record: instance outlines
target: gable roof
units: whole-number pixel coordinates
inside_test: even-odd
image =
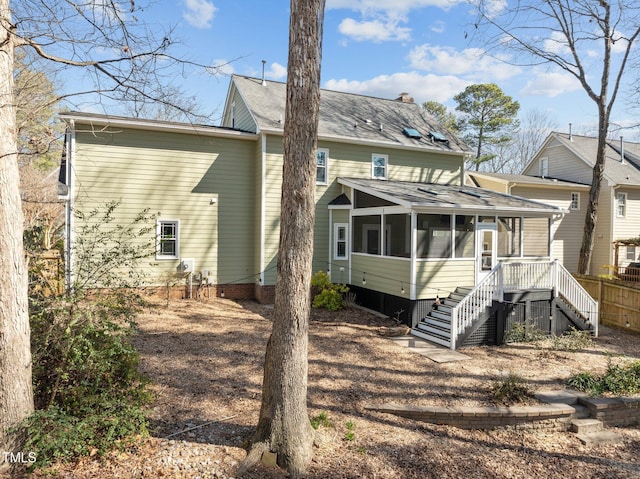
[[[347,178],[338,178],[339,183],[408,208],[420,209],[441,208],[472,211],[478,211],[482,210],[494,213],[500,212],[528,213],[536,215],[548,216],[566,212],[560,208],[525,198],[500,193],[490,190],[475,187],[399,181],[385,181],[373,179]]]
[[[478,172],[467,171],[466,174],[473,179],[475,177],[484,177],[499,181],[506,184],[536,187],[542,187],[563,188],[567,189],[574,188],[584,189],[590,186],[582,183],[566,181],[554,178],[545,177],[545,178],[520,174],[506,174],[500,173]]]
[[[605,154],[604,177],[611,184],[630,186],[640,186],[640,143],[624,141],[624,163],[621,159],[620,140],[607,140]],[[543,155],[546,148],[554,140],[571,151],[583,161],[591,170],[595,164],[598,139],[593,137],[562,133],[552,132],[534,158],[524,170],[526,172],[537,158]]]
[[[472,153],[467,145],[441,125],[418,104],[321,89],[321,94],[318,133],[320,139],[328,139],[358,143],[381,143],[387,145],[411,148],[426,149],[462,155]],[[283,134],[286,96],[286,84],[281,82],[264,81],[260,79],[233,75],[230,87],[229,96],[234,87],[250,111],[255,124],[255,132]],[[230,101],[228,96],[223,117],[227,117]]]

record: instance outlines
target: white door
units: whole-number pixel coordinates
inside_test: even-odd
[[[497,225],[494,223],[478,223],[476,250],[476,262],[477,266],[476,271],[476,285],[483,280],[497,264]]]

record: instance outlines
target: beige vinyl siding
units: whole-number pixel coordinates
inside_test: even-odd
[[[428,299],[435,298],[437,294],[442,298],[455,290],[457,286],[469,287],[473,287],[475,283],[475,271],[476,263],[474,258],[462,260],[422,261],[418,261],[416,265],[416,299]]]
[[[364,287],[368,289],[397,296],[402,296],[401,288],[404,287],[406,297],[409,298],[410,288],[410,283],[411,261],[404,259],[368,255],[352,254],[351,258],[352,270],[352,284]],[[361,284],[364,276],[366,279],[366,285]]]
[[[608,269],[603,268],[604,265],[613,265],[613,248],[612,244],[613,238],[613,219],[615,216],[615,205],[613,201],[613,190],[603,181],[599,198],[598,207],[598,213],[595,231],[594,249],[593,250],[590,268],[590,273],[593,275],[608,273]],[[581,236],[583,227],[580,231]]]
[[[126,223],[142,210],[148,207],[163,220],[180,220],[179,253],[180,258],[195,258],[195,272],[205,269],[210,270],[211,281],[218,283],[231,282],[254,273],[252,236],[255,184],[246,178],[253,166],[254,142],[236,139],[121,129],[116,133],[77,133],[74,161],[75,200],[73,207],[85,212],[114,200],[121,203],[117,210],[118,222]],[[162,277],[175,271],[180,260],[157,260],[151,271],[150,283],[162,285]],[[210,204],[211,198],[216,198],[216,204]],[[84,128],[78,124],[78,132]]]
[[[234,84],[232,82],[230,100],[221,126],[238,129],[244,131],[255,133],[257,132],[257,126],[246,104],[239,94]]]
[[[523,173],[525,174],[538,177],[540,173],[540,158],[548,158],[548,177],[561,179],[567,181],[586,184],[590,184],[592,179],[592,168],[571,151],[563,146],[558,144],[553,144],[548,146],[538,154],[536,158]]]
[[[337,181],[337,177],[371,178],[371,155],[375,153],[389,155],[388,180],[448,183],[461,184],[463,159],[457,156],[392,149],[325,141],[320,140],[317,147],[327,149],[329,154],[327,178],[327,185],[316,185],[316,222],[314,236],[314,248],[313,271],[327,270],[330,241],[328,204],[342,193],[342,187]],[[265,201],[266,240],[264,245],[266,269],[273,268],[265,275],[265,284],[275,284],[275,268],[279,236],[279,221],[282,174],[283,145],[281,136],[269,135],[267,139],[266,169],[265,176],[266,189],[264,197]]]
[[[559,260],[572,274],[577,271],[586,211],[588,200],[588,189],[564,189],[540,188],[517,186],[510,191],[514,195],[524,197],[558,207],[569,212],[562,217],[555,217],[552,226],[552,244],[551,257]],[[580,210],[570,210],[571,196],[572,192],[580,193]]]
[[[508,194],[508,183],[502,180],[493,179],[474,175],[474,178],[480,188],[488,189],[496,192]],[[477,184],[472,180],[470,180],[467,182],[469,186],[474,186]]]
[[[613,240],[637,238],[640,236],[640,190],[622,187],[615,190],[614,196],[613,215],[614,219]],[[621,193],[626,194],[626,211],[624,217],[617,217],[617,208],[616,195]]]

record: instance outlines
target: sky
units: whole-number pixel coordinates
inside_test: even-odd
[[[456,105],[452,97],[474,83],[495,83],[521,105],[521,117],[532,109],[547,112],[559,131],[568,131],[570,122],[574,133],[596,135],[597,107],[573,77],[547,65],[526,68],[509,65],[487,54],[472,35],[474,15],[468,3],[457,0],[327,0],[325,16],[321,86],[328,89],[394,99],[402,92],[407,92],[419,103],[433,99],[453,110]],[[151,27],[166,28],[176,24],[175,34],[180,38],[182,52],[190,58],[201,63],[221,65],[219,76],[200,72],[177,79],[185,89],[197,97],[200,104],[212,113],[212,123],[217,125],[224,103],[231,73],[261,77],[264,59],[265,78],[285,82],[288,44],[289,0],[163,0],[145,12],[145,20]],[[634,123],[633,111],[628,111],[624,98],[620,96],[611,121],[623,124]],[[494,0],[499,7],[506,0]]]

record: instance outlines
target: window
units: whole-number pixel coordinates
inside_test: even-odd
[[[571,195],[570,210],[580,210],[580,193],[574,192],[572,192]]]
[[[451,219],[451,215],[427,214],[419,214],[417,217],[417,254],[418,258],[447,258],[451,257],[452,240]]]
[[[549,222],[548,218],[523,218],[523,256],[528,257],[545,257],[549,255],[549,237],[550,233]]]
[[[625,193],[618,193],[616,197],[616,203],[617,203],[616,207],[617,217],[624,217],[626,216],[626,212],[627,194]]]
[[[635,245],[627,245],[626,248],[626,259],[629,261],[635,261],[636,259],[636,249]]]
[[[329,151],[326,149],[318,149],[317,154],[316,184],[325,185],[328,183],[328,165]]]
[[[407,214],[392,214],[383,216],[385,229],[384,244],[384,255],[389,256],[409,258],[411,254],[411,216]]]
[[[455,258],[473,258],[475,254],[474,249],[475,234],[474,233],[475,216],[455,215]]]
[[[158,248],[156,258],[161,259],[175,259],[179,258],[179,221],[175,220],[159,220],[157,226]]]
[[[387,178],[388,155],[372,154],[372,179],[382,179],[386,180]]]
[[[339,223],[334,225],[334,260],[342,260],[347,258],[348,244],[348,224]]]
[[[521,226],[521,217],[499,217],[498,220],[497,253],[499,257],[503,257],[520,256]]]
[[[549,173],[548,168],[548,159],[549,158],[545,157],[540,159],[540,164],[539,162],[540,168],[540,175],[543,179],[544,178],[548,177]]]

